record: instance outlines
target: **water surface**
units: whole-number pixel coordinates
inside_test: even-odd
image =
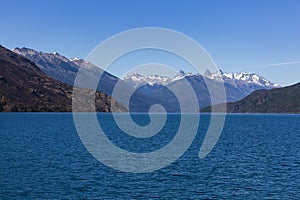
[[[87,199],[108,199],[117,198],[122,199],[155,198],[172,199],[176,198],[211,199],[300,199],[300,115],[227,115],[224,129],[217,144],[211,153],[203,159],[198,159],[198,153],[210,119],[210,115],[202,115],[197,135],[193,143],[183,156],[171,165],[152,173],[138,174],[119,172],[104,165],[95,159],[85,148],[81,142],[74,126],[72,114],[66,113],[18,113],[0,113],[0,152],[0,199],[55,199],[59,198],[74,199],[82,198]],[[136,152],[149,152],[161,147],[168,143],[176,133],[179,121],[179,116],[175,115],[168,116],[168,121],[162,132],[149,139],[136,139],[125,135],[115,125],[110,114],[99,114],[98,117],[109,138],[119,147]],[[147,115],[139,115],[133,117],[140,125],[149,123]]]

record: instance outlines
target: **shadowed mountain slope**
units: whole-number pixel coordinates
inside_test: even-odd
[[[255,91],[246,97],[238,101],[230,103],[227,103],[227,112],[230,113],[300,113],[300,82],[291,86],[290,86],[268,90],[259,90]],[[211,112],[211,106],[199,110],[201,112]],[[215,105],[216,110],[218,110],[218,107],[222,107],[220,103],[219,105]]]
[[[48,112],[67,112],[72,111],[72,94],[73,88],[72,86],[50,78],[31,61],[5,48],[0,45],[0,111],[9,111],[19,112],[34,111],[39,112],[43,111]],[[95,101],[96,105],[96,110],[100,112],[111,112],[110,104],[112,99],[107,95],[103,93],[97,92]],[[117,103],[118,110],[122,111],[126,110],[121,105]],[[82,90],[88,93],[94,91],[88,90]]]

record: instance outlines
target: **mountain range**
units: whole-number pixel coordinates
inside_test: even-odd
[[[72,111],[72,96],[73,86],[56,80],[48,76],[33,62],[24,57],[5,48],[0,45],[0,111],[26,112],[68,112]],[[105,93],[96,92],[95,97],[95,102],[96,110],[100,112],[111,112],[111,101],[114,101]],[[116,102],[117,111],[127,111],[123,106]],[[74,88],[81,90],[85,95],[94,92],[91,90],[79,88]],[[85,107],[87,105],[81,105]]]
[[[79,68],[81,67],[85,69],[87,75],[87,79],[92,80],[98,80],[97,74],[103,74],[99,82],[97,89],[99,91],[111,95],[116,84],[121,85],[124,94],[119,95],[123,98],[116,99],[121,103],[128,106],[130,111],[137,112],[147,112],[153,104],[160,104],[164,106],[168,112],[177,112],[181,111],[178,101],[170,89],[184,88],[185,81],[189,82],[195,92],[200,107],[205,107],[212,104],[207,86],[208,83],[214,87],[220,87],[224,84],[226,92],[226,101],[236,101],[246,96],[255,90],[264,89],[269,89],[279,87],[279,85],[272,83],[263,77],[253,73],[224,73],[220,70],[216,72],[211,72],[207,70],[203,75],[198,74],[186,73],[181,70],[174,78],[157,75],[151,75],[145,76],[135,73],[125,77],[122,80],[115,76],[109,73],[104,71],[99,67],[82,59],[77,58],[69,59],[57,53],[46,53],[27,48],[16,48],[12,51],[27,58],[36,64],[44,73],[53,78],[62,82],[73,85]],[[189,106],[190,101],[190,97],[183,92],[178,95],[183,97],[181,100],[183,104]],[[188,112],[195,112],[194,108],[188,108]],[[136,90],[131,97],[127,96],[130,92]],[[130,103],[125,103],[124,99],[130,99]],[[224,101],[218,101],[215,103],[223,103]]]
[[[246,97],[236,102],[226,103],[226,112],[229,113],[300,113],[300,82],[291,86],[279,88],[268,90],[259,90],[255,91]],[[218,112],[224,112],[223,107],[224,109],[224,104],[214,105],[214,110]],[[207,108],[200,109],[200,112],[211,112],[211,106],[205,107]]]
[[[203,107],[211,105],[211,101],[208,89],[206,84],[210,84],[213,87],[220,88],[223,84],[226,92],[226,101],[229,102],[238,100],[246,96],[252,92],[256,90],[277,88],[281,86],[271,82],[265,78],[261,76],[254,73],[248,73],[244,72],[240,73],[224,73],[221,69],[215,72],[211,72],[207,70],[203,75],[199,74],[185,73],[184,71],[180,70],[175,77],[160,76],[156,74],[144,76],[140,74],[136,73],[126,76],[123,79],[125,82],[134,87],[139,89],[147,94],[157,98],[163,96],[166,101],[171,102],[173,101],[173,96],[166,95],[167,87],[172,89],[177,88],[183,87],[185,80],[187,80],[190,84],[194,90],[196,95],[199,102],[199,107]],[[189,104],[189,98],[187,97],[183,104]],[[222,103],[221,99],[218,103]]]
[[[244,85],[244,87],[249,87],[250,84],[257,87],[272,88],[280,87],[280,85],[271,82],[265,78],[261,76],[254,73],[248,73],[244,72],[238,73],[224,73],[221,69],[215,72],[211,72],[207,69],[204,74],[205,77],[218,81],[226,83],[230,83],[233,85]],[[199,74],[185,73],[182,69],[174,77],[162,76],[155,74],[148,75],[144,76],[138,73],[134,73],[130,75],[124,76],[123,80],[128,83],[135,87],[146,84],[151,85],[166,85],[172,82],[177,81],[183,78],[190,76],[203,76]]]

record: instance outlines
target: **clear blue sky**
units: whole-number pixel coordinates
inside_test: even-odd
[[[58,52],[70,58],[75,56],[83,58],[97,45],[102,41],[112,35],[132,28],[152,26],[169,28],[179,31],[192,37],[206,49],[220,68],[228,72],[238,72],[242,71],[255,72],[264,76],[274,82],[284,85],[299,82],[300,62],[289,65],[285,64],[274,66],[263,66],[261,65],[300,61],[300,0],[294,0],[202,0],[197,1],[155,0],[122,0],[118,1],[110,0],[105,1],[47,0],[32,0],[22,1],[0,0],[1,5],[0,20],[0,44],[8,48],[21,47],[27,47],[46,52]]]

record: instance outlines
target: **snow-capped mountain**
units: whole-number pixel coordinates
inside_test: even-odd
[[[213,80],[221,82],[228,83],[232,85],[242,84],[246,85],[249,84],[253,84],[259,86],[265,87],[265,89],[280,87],[279,85],[271,82],[265,78],[261,76],[254,73],[248,73],[244,72],[238,73],[225,73],[221,70],[217,70],[219,71],[213,73],[208,70],[204,73],[205,77]],[[156,74],[152,75],[148,75],[144,76],[140,74],[136,73],[134,73],[130,75],[124,77],[124,81],[135,87],[146,84],[151,85],[166,85],[170,83],[181,79],[190,76],[203,76],[199,74],[186,73],[182,70],[180,70],[178,74],[172,78],[165,76],[160,76]]]
[[[138,73],[134,73],[132,74],[124,77],[123,80],[129,84],[135,87],[139,85],[148,84],[152,86],[156,84],[159,85],[165,85],[171,82],[172,80],[172,78],[166,76],[162,76],[156,75],[158,74],[144,76]]]
[[[135,87],[147,84],[151,86],[156,85],[166,85],[177,80],[179,80],[188,76],[193,76],[193,74],[191,73],[186,73],[182,70],[180,70],[173,78],[166,76],[161,76],[156,74],[148,75],[144,76],[138,73],[133,73],[130,75],[125,76],[123,79],[125,82]]]
[[[280,87],[280,85],[273,83],[268,80],[262,76],[258,75],[254,73],[240,72],[242,73],[225,73],[221,70],[216,71],[218,72],[212,73],[210,71],[206,70],[205,74],[203,75],[211,79],[224,82],[243,82],[246,84],[254,84],[266,87],[274,88],[276,87]]]
[[[207,89],[207,84],[212,85],[215,87],[220,87],[220,83],[223,83],[226,93],[226,101],[231,102],[236,101],[243,98],[251,93],[256,90],[265,89],[270,89],[275,88],[280,86],[271,82],[265,78],[261,76],[254,73],[248,73],[244,72],[240,73],[225,73],[220,70],[213,73],[207,70],[203,75],[198,74],[186,73],[184,71],[180,70],[174,78],[156,75],[151,75],[145,76],[135,73],[131,75],[124,77],[124,81],[141,91],[156,98],[162,98],[171,104],[176,104],[176,100],[174,103],[174,96],[171,95],[166,87],[173,88],[184,88],[185,80],[189,82],[198,98],[199,107],[204,107],[211,104],[211,101],[209,93]],[[186,95],[184,102],[185,105],[189,105],[190,98]],[[222,103],[221,101],[217,103]]]

